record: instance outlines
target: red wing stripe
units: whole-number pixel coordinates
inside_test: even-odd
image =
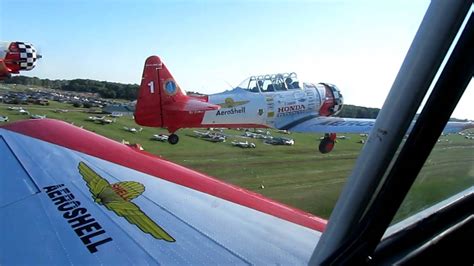
[[[58,120],[43,119],[41,120],[27,120],[11,123],[0,127],[5,129],[19,133],[81,152],[96,157],[181,185],[269,214],[312,229],[322,232],[326,225],[327,221],[302,211],[271,200],[261,195],[221,181],[157,157],[138,152],[125,145],[88,131]],[[134,156],[130,156],[130,152],[135,152]]]

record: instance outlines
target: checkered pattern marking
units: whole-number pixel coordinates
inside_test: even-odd
[[[336,112],[340,111],[342,108],[342,104],[335,104],[333,107],[333,111]]]
[[[17,44],[20,54],[20,69],[23,70],[29,70],[34,69],[37,58],[37,54],[35,49],[32,45],[27,43],[17,42]]]

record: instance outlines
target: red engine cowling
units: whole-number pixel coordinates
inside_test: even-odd
[[[343,97],[339,90],[335,85],[327,83],[320,83],[317,85],[321,85],[325,88],[324,89],[321,93],[323,97],[322,98],[322,104],[320,108],[319,114],[322,116],[330,116],[335,115],[341,111],[343,106]]]
[[[17,74],[21,71],[26,70],[30,70],[34,68],[38,59],[42,56],[38,54],[34,46],[28,43],[20,42],[12,42],[10,43],[4,43],[1,48],[2,50],[2,59],[3,63],[7,70],[11,74]]]

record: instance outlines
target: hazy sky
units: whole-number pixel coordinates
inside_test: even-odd
[[[27,41],[36,45],[44,56],[37,67],[26,75],[54,79],[85,78],[130,83],[139,83],[145,59],[151,55],[159,55],[168,67],[182,88],[205,93],[220,92],[238,84],[249,75],[295,71],[303,81],[334,83],[340,88],[345,98],[345,103],[374,107],[381,107],[430,1],[418,0],[396,1],[239,1],[179,1],[71,0],[67,1],[39,0],[0,0],[0,39]],[[474,109],[470,105],[474,100],[473,87],[471,83],[453,117],[474,119]]]

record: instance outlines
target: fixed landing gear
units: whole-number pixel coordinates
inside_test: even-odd
[[[324,154],[328,153],[332,151],[334,147],[336,138],[336,133],[326,133],[319,145],[319,151]]]
[[[177,144],[179,142],[179,138],[178,135],[174,134],[170,134],[172,135],[169,135],[168,140],[169,143],[173,145]]]

